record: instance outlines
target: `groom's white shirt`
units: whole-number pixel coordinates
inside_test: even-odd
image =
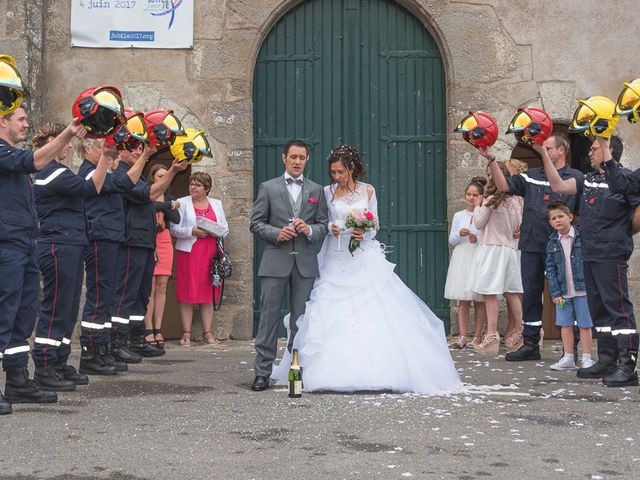
[[[294,202],[296,202],[302,190],[302,186],[295,182],[290,182],[292,183],[287,183],[287,189],[292,198]],[[284,174],[285,183],[287,179],[298,180],[304,181],[303,173],[296,179],[290,175],[286,171]]]
[[[285,171],[284,178],[286,183],[286,187],[288,191],[294,202],[296,202],[298,198],[302,191],[302,186],[294,181],[290,183],[287,183],[287,179],[300,180],[304,182],[304,178],[303,173],[296,179],[290,175]],[[309,234],[305,234],[310,241],[312,241],[313,231],[311,228]]]

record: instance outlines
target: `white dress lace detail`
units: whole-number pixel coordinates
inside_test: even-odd
[[[367,231],[365,238],[353,255],[348,251],[349,231],[344,231],[341,237],[339,252],[337,239],[330,233],[326,237],[318,257],[320,272],[303,315],[298,320],[299,330],[294,341],[294,347],[299,349],[305,391],[387,391],[435,394],[459,390],[461,383],[447,347],[443,324],[431,311],[400,279],[394,272],[395,265],[387,261],[373,231]],[[330,225],[353,209],[367,208],[377,215],[377,204],[375,193],[369,199],[369,184],[358,183],[354,192],[335,200],[331,186],[324,187],[328,205]],[[291,360],[291,354],[285,349],[284,358],[273,370],[272,377],[280,383],[286,383]],[[288,315],[284,323],[288,327]]]

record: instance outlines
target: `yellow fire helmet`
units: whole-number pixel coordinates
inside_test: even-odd
[[[10,113],[20,106],[23,98],[28,97],[29,93],[25,83],[16,67],[17,67],[15,59],[8,55],[0,55],[0,116],[4,116]]]
[[[174,143],[170,147],[171,152],[175,159],[179,161],[187,160],[191,164],[199,162],[203,156],[212,157],[210,146],[204,131],[191,128],[185,128],[185,135],[180,136],[176,136]]]
[[[624,88],[621,92],[616,103],[614,115],[621,116],[626,115],[629,122],[632,123],[637,123],[640,119],[640,112],[638,111],[640,107],[640,78],[624,83]]]
[[[579,105],[574,114],[569,130],[572,133],[582,133],[586,136],[592,135],[606,138],[610,138],[620,118],[614,115],[615,107],[614,102],[607,97],[599,96],[593,96],[583,100],[579,100]]]

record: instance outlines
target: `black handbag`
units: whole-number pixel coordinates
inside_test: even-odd
[[[231,259],[228,253],[224,251],[223,241],[219,237],[217,240],[217,247],[216,252],[212,259],[211,268],[211,274],[214,287],[221,287],[220,292],[220,298],[218,303],[216,304],[214,297],[214,310],[218,311],[221,306],[224,289],[224,279],[229,278],[232,274],[233,268]]]

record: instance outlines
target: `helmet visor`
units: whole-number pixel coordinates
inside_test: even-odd
[[[615,110],[615,115],[621,115],[631,113],[634,108],[640,101],[640,95],[633,89],[629,86],[626,86],[619,96],[617,102]]]
[[[16,68],[12,65],[8,63],[2,61],[0,64],[0,85],[11,88],[15,89],[21,92],[25,95],[27,94],[25,84],[20,74]]]
[[[468,132],[472,130],[478,126],[477,121],[473,115],[469,115],[463,119],[454,130],[456,132]]]
[[[132,137],[136,138],[137,140],[145,142],[148,138],[148,135],[145,122],[143,116],[139,114],[129,118],[126,123],[126,127]]]
[[[591,123],[597,116],[596,112],[587,105],[582,102],[576,111],[575,111],[571,125],[570,130],[576,132],[587,130],[589,128]]]
[[[212,155],[209,143],[206,137],[203,133],[199,133],[198,135],[194,137],[192,141],[195,147],[200,154],[208,157],[212,157]]]
[[[23,93],[15,89],[4,86],[0,86],[0,116],[6,115],[16,109],[21,104],[23,97]]]
[[[119,95],[112,91],[113,90],[105,89],[97,92],[94,95],[96,102],[101,106],[109,109],[123,117],[123,123],[125,123],[127,119],[124,119],[124,106],[122,100]]]
[[[528,126],[529,126],[532,121],[531,117],[525,112],[521,111],[516,114],[513,118],[510,124],[506,133],[510,133],[521,132]]]
[[[184,129],[179,119],[173,114],[167,114],[162,123],[173,133],[179,135],[184,135]]]

